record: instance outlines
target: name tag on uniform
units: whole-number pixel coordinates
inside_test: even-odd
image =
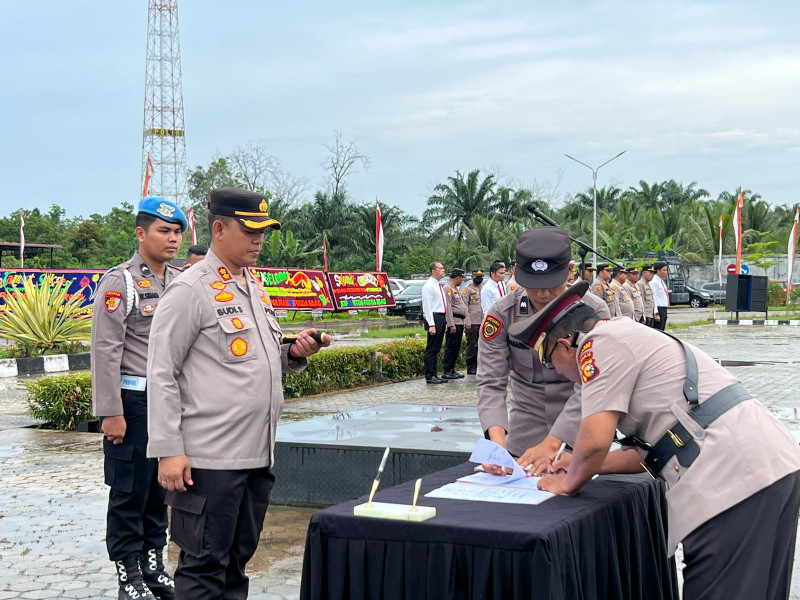
[[[132,376],[123,376],[121,382],[121,389],[140,391],[145,391],[147,381],[146,377]]]

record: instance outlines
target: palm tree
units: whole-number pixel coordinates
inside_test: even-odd
[[[464,233],[461,227],[472,228],[476,216],[488,216],[494,213],[502,193],[496,189],[495,175],[487,175],[481,182],[479,168],[469,172],[466,178],[457,170],[455,177],[448,177],[448,183],[439,184],[434,187],[434,193],[427,200],[428,207],[423,215],[423,221],[438,227],[432,233],[435,237],[446,232],[457,234],[457,239],[463,239]]]

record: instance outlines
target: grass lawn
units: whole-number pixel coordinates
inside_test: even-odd
[[[367,332],[361,334],[361,337],[366,338],[402,338],[417,335],[424,336],[425,331],[421,325],[415,326],[397,327],[386,329],[371,329]]]
[[[324,311],[322,318],[317,319],[317,322],[334,321],[357,321],[372,318],[381,318],[377,310],[359,311],[358,315],[351,316],[346,312],[340,312]],[[289,311],[287,318],[280,318],[279,321],[283,323],[298,323],[312,320],[311,312]]]

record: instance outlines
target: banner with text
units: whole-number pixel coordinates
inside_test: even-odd
[[[14,293],[14,287],[24,292],[28,278],[33,277],[33,281],[36,285],[40,285],[45,275],[51,273],[57,275],[56,284],[63,284],[68,283],[67,300],[76,294],[81,293],[83,300],[83,313],[91,315],[92,311],[92,304],[97,290],[98,284],[105,270],[87,269],[64,269],[60,270],[42,269],[0,269],[0,311],[4,310],[5,298],[9,295]]]
[[[340,309],[357,309],[366,310],[381,307],[395,306],[395,301],[392,294],[387,274],[383,272],[329,272],[327,275],[330,288],[336,306]]]
[[[335,308],[325,282],[325,276],[323,270],[285,268],[271,268],[253,267],[252,271],[261,282],[270,298],[275,309],[309,311],[317,309],[328,310],[334,310]]]

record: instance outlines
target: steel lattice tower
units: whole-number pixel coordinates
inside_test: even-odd
[[[148,154],[154,167],[148,194],[170,199],[183,206],[186,200],[186,155],[178,15],[177,0],[149,0],[145,86],[142,157],[142,186],[144,182]]]

